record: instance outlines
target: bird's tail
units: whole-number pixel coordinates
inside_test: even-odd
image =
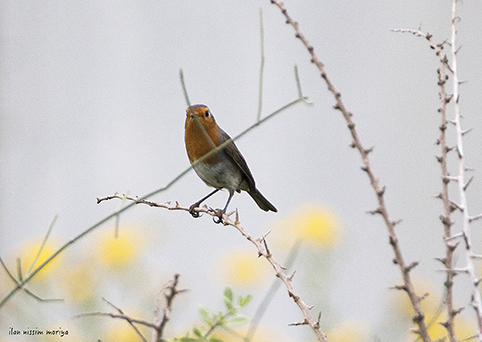
[[[265,211],[270,211],[277,212],[277,209],[256,189],[253,191],[248,191],[249,194],[261,209]]]

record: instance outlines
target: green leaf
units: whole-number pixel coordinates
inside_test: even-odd
[[[190,337],[183,337],[179,339],[175,339],[175,341],[184,342],[195,342],[200,340]]]
[[[229,313],[234,313],[235,309],[234,304],[233,306],[232,300],[231,302],[228,298],[224,297],[224,303]]]
[[[198,309],[198,312],[201,318],[204,322],[210,326],[212,327],[215,316],[216,316],[214,312],[208,308],[200,305]]]
[[[227,300],[232,303],[234,297],[232,289],[228,286],[226,286],[224,290],[224,295],[225,301]]]
[[[224,342],[221,340],[216,338],[212,338],[208,341],[213,342]]]
[[[252,299],[253,297],[252,295],[248,295],[245,297],[240,297],[239,300],[239,306],[242,307],[246,306]]]
[[[232,327],[239,327],[244,325],[250,322],[251,318],[247,316],[241,315],[236,315],[236,316],[228,318],[223,322],[223,326],[234,328]]]
[[[194,327],[193,330],[194,335],[195,335],[200,338],[204,337],[203,336],[202,332],[196,327]]]

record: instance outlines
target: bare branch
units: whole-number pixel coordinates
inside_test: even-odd
[[[410,276],[410,272],[405,272],[406,267],[394,228],[393,220],[391,220],[386,207],[384,196],[384,187],[380,187],[378,179],[375,176],[368,158],[369,149],[364,148],[360,140],[352,117],[352,113],[347,110],[341,98],[341,93],[337,91],[330,79],[329,79],[325,70],[324,65],[314,52],[314,48],[300,31],[298,22],[292,19],[283,3],[277,0],[271,0],[271,3],[275,5],[280,9],[286,20],[286,23],[292,26],[295,32],[295,37],[301,40],[311,57],[311,61],[318,69],[329,90],[333,94],[336,103],[333,107],[342,113],[352,137],[352,146],[358,150],[361,156],[363,163],[362,169],[366,172],[369,178],[373,189],[377,197],[378,205],[377,211],[382,216],[389,233],[390,239],[395,255],[395,259],[400,268],[404,282],[408,290],[407,292],[417,317],[416,323],[419,327],[418,331],[422,339],[426,342],[431,341],[428,333],[428,329],[425,323],[423,314],[420,307],[420,298],[415,293],[412,281]]]
[[[465,268],[468,274],[472,285],[471,305],[474,309],[478,328],[477,335],[478,340],[482,342],[482,300],[480,292],[477,285],[479,281],[476,275],[475,268],[472,257],[473,253],[470,227],[471,218],[469,212],[468,203],[466,193],[467,188],[471,181],[465,182],[465,169],[466,171],[464,150],[463,137],[467,131],[462,129],[461,121],[460,104],[459,83],[457,64],[457,57],[458,49],[456,43],[456,24],[461,20],[456,15],[456,8],[457,0],[453,0],[452,5],[451,48],[452,58],[453,86],[453,95],[455,100],[454,107],[455,116],[454,120],[457,140],[457,150],[459,158],[458,163],[458,176],[459,202],[462,209],[462,229],[465,245],[465,260],[466,264]]]
[[[292,280],[292,275],[289,276],[283,272],[283,268],[280,263],[276,261],[269,249],[265,236],[258,238],[254,238],[246,229],[242,227],[239,221],[239,215],[234,221],[230,219],[229,215],[224,214],[223,217],[223,224],[226,226],[231,226],[238,230],[242,236],[255,245],[258,251],[258,256],[263,257],[270,263],[274,270],[276,275],[285,285],[288,291],[289,295],[300,309],[303,315],[307,325],[311,327],[320,341],[326,342],[327,340],[325,334],[321,331],[319,322],[315,321],[310,311],[310,307],[305,304],[294,288]],[[114,199],[112,198],[124,199],[136,202],[138,204],[145,204],[154,207],[164,208],[168,210],[178,210],[189,212],[189,207],[180,205],[179,204],[173,205],[169,202],[163,203],[157,203],[137,198],[137,197],[126,196],[116,193],[116,194],[99,199],[101,202],[105,200]],[[196,209],[201,213],[204,213],[213,217],[217,217],[217,210],[206,207]]]
[[[172,303],[177,294],[185,292],[186,290],[177,290],[180,275],[175,273],[174,279],[165,285],[161,290],[158,295],[156,299],[156,307],[155,311],[154,324],[158,327],[152,331],[152,341],[159,342],[164,341],[163,336],[164,330],[167,324],[170,319],[170,315],[172,310]],[[162,319],[161,316],[161,303],[164,299],[165,304],[162,310]]]

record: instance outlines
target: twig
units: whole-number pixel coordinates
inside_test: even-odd
[[[277,6],[285,17],[286,23],[292,26],[295,31],[296,38],[300,39],[308,51],[311,57],[311,61],[318,69],[329,90],[334,96],[336,103],[334,108],[340,111],[345,119],[353,140],[351,146],[360,152],[363,163],[362,169],[368,175],[372,187],[375,192],[378,203],[378,208],[373,212],[382,216],[389,233],[390,243],[394,251],[395,256],[394,261],[399,266],[406,289],[415,313],[413,320],[418,326],[418,330],[416,331],[425,342],[431,341],[420,305],[422,298],[415,293],[409,270],[405,263],[394,227],[395,227],[394,221],[390,219],[384,199],[385,188],[379,186],[378,180],[375,176],[369,161],[368,155],[372,149],[365,149],[361,143],[350,112],[346,108],[341,98],[341,93],[337,91],[324,70],[324,65],[315,54],[314,48],[300,31],[298,22],[294,21],[283,4],[277,0],[270,0],[272,4]]]
[[[136,326],[135,326],[131,320],[127,320],[129,324],[144,342],[147,342],[147,340]],[[124,310],[122,310],[104,298],[102,298],[104,301],[118,311],[120,314],[125,315],[123,311]]]
[[[180,69],[180,79],[182,88],[186,103],[188,107],[191,105],[191,102],[190,102],[186,86],[185,87],[184,74],[182,69]]]
[[[459,89],[459,84],[457,64],[457,54],[458,50],[456,44],[456,22],[460,19],[456,17],[456,6],[457,0],[453,0],[452,7],[452,18],[451,42],[453,82],[453,91],[455,115],[454,121],[456,130],[457,141],[457,145],[456,149],[458,154],[459,164],[458,182],[459,194],[459,202],[462,212],[462,231],[464,236],[466,261],[466,267],[472,286],[471,304],[475,311],[478,329],[477,334],[478,341],[482,341],[482,302],[480,292],[478,288],[479,281],[476,276],[475,269],[472,257],[473,252],[470,228],[470,218],[467,198],[466,195],[467,186],[465,180],[465,172],[466,168],[463,141],[464,130],[461,127],[461,118],[459,102],[460,98]]]
[[[104,301],[118,311],[118,314],[105,312],[92,312],[75,315],[74,318],[78,318],[90,316],[102,316],[125,320],[130,324],[142,340],[142,341],[147,342],[147,340],[135,325],[136,324],[142,325],[152,329],[153,330],[152,341],[159,342],[164,342],[166,341],[162,336],[166,325],[169,319],[173,301],[176,295],[187,290],[178,290],[177,287],[179,278],[179,274],[175,274],[173,280],[160,291],[165,296],[166,304],[164,307],[162,320],[158,314],[160,307],[159,303],[156,303],[156,315],[153,323],[148,322],[148,321],[131,317],[127,315],[119,308],[104,298],[102,298]]]
[[[274,297],[278,290],[281,285],[281,283],[275,280],[270,287],[266,293],[263,299],[259,305],[254,315],[245,338],[243,342],[248,342],[252,340],[263,316],[270,303]],[[286,269],[290,268],[294,262],[297,256],[300,249],[301,243],[301,239],[297,239],[293,245],[291,249],[289,254],[284,263]],[[290,278],[292,279],[295,273],[294,270]]]
[[[31,291],[26,288],[23,287],[23,290],[29,295],[35,299],[40,302],[59,302],[64,300],[62,299],[44,299],[31,292]],[[17,280],[10,271],[5,264],[2,258],[0,256],[0,263],[9,277],[15,284],[21,288],[20,284],[23,280]]]
[[[12,296],[33,278],[41,270],[60,254],[70,246],[90,233],[117,216],[133,207],[137,203],[133,202],[126,206],[121,208],[107,216],[84,231],[63,245],[40,265],[38,266],[11,290],[4,296],[0,302],[0,308],[13,297]],[[288,108],[300,102],[306,102],[306,96],[292,101],[260,120],[250,126],[232,139],[227,141],[203,156],[192,165],[201,162],[224,148],[233,141],[237,140],[255,128],[259,126]],[[193,169],[190,166],[180,173],[165,186],[139,198],[139,200],[145,200],[167,190]],[[96,203],[100,203],[99,198]]]
[[[319,341],[327,342],[326,337],[320,328],[320,321],[315,321],[311,314],[310,309],[303,301],[294,288],[292,281],[293,277],[287,275],[283,272],[283,268],[280,263],[275,260],[267,245],[266,239],[263,237],[257,239],[250,235],[247,230],[243,228],[238,220],[239,216],[233,221],[229,217],[233,212],[228,215],[224,215],[223,220],[223,224],[226,226],[231,226],[235,228],[249,241],[257,247],[259,257],[264,257],[271,265],[275,271],[276,276],[281,279],[288,291],[289,296],[293,299],[302,312],[304,317],[304,321],[313,329]],[[179,203],[173,204],[169,202],[163,203],[157,203],[134,197],[124,196],[117,193],[113,195],[98,199],[99,202],[116,198],[124,198],[132,201],[137,204],[145,204],[150,206],[164,208],[168,210],[179,210],[189,212],[189,207],[180,205]],[[205,206],[196,209],[198,212],[217,217],[217,212]]]
[[[455,332],[454,321],[455,317],[461,310],[454,310],[453,287],[453,280],[457,273],[453,268],[453,257],[457,244],[452,244],[453,238],[451,230],[453,224],[451,218],[451,214],[453,206],[449,198],[449,185],[451,178],[448,171],[447,162],[448,153],[452,150],[446,144],[447,120],[447,105],[453,96],[447,94],[445,86],[449,78],[446,72],[447,69],[452,70],[449,65],[448,58],[443,52],[444,43],[440,44],[435,43],[431,34],[421,32],[420,30],[392,29],[393,32],[411,33],[416,36],[424,38],[428,41],[430,46],[435,52],[439,59],[439,68],[437,68],[440,104],[438,111],[440,115],[441,122],[439,127],[440,133],[437,144],[440,148],[440,156],[437,156],[437,160],[440,164],[441,169],[442,191],[437,197],[441,199],[443,204],[443,213],[440,218],[444,228],[444,242],[446,246],[445,254],[445,258],[437,258],[444,266],[446,271],[445,290],[445,302],[447,317],[443,325],[447,330],[450,342],[454,342],[458,341]]]
[[[36,256],[26,273],[28,275],[31,271],[34,266],[38,260],[48,239],[53,228],[58,218],[58,215],[55,215],[50,225],[44,238],[37,254],[36,255]]]
[[[172,303],[176,295],[180,293],[187,291],[185,290],[177,290],[180,275],[175,273],[174,279],[164,286],[160,292],[156,299],[156,307],[155,311],[154,324],[158,327],[152,331],[152,341],[159,342],[165,341],[163,337],[164,330],[169,320],[172,309]],[[162,319],[160,314],[161,312],[161,300],[162,296],[164,298],[165,302],[164,308],[162,310]]]
[[[133,318],[124,314],[117,314],[105,312],[91,312],[89,313],[82,313],[74,316],[74,318],[79,318],[93,316],[101,316],[110,317],[116,319],[121,319],[126,321],[130,323],[131,324],[137,324],[145,326],[150,328],[155,329],[158,327],[152,323],[149,322],[144,320]]]
[[[258,106],[257,120],[258,122],[261,118],[262,113],[263,93],[263,85],[264,67],[265,63],[264,40],[264,35],[263,14],[261,6],[259,10],[260,30],[260,51],[261,57],[260,61],[259,82]]]

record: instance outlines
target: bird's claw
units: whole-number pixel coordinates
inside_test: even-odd
[[[224,223],[223,215],[225,214],[225,211],[221,209],[217,209],[213,210],[215,212],[215,216],[213,218],[213,222],[217,224]]]
[[[195,203],[189,207],[189,213],[193,216],[191,217],[196,218],[200,217],[200,215],[199,211],[194,210],[197,208],[199,208],[199,204],[197,203]]]

